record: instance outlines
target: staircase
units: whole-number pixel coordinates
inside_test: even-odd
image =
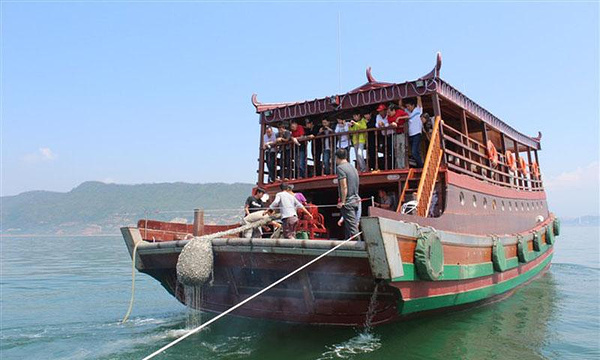
[[[422,172],[417,191],[417,216],[427,217],[438,174],[443,152],[441,148],[440,129],[441,117],[436,115],[431,139]],[[406,187],[411,175],[409,172],[405,186]],[[402,194],[405,195],[405,188]]]

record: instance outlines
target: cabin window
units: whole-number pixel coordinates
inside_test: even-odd
[[[527,211],[530,211],[530,206],[529,201],[527,204],[526,202],[526,207]]]
[[[483,208],[486,209],[487,209],[487,203],[488,205],[487,198],[484,198],[483,201]]]
[[[512,202],[509,201],[508,206],[509,211],[512,211]]]
[[[496,200],[494,198],[492,201],[492,209],[494,210],[498,209],[497,208]]]
[[[505,203],[506,202],[502,201],[501,206],[501,210],[504,211],[505,211]]]
[[[462,192],[460,192],[459,197],[460,204],[464,206],[464,193]]]
[[[474,194],[472,199],[473,207],[477,207],[477,199],[475,195]]]

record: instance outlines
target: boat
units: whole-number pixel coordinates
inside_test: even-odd
[[[203,311],[221,313],[334,247],[339,248],[298,274],[232,312],[235,316],[320,325],[353,326],[376,325],[481,305],[508,297],[517,289],[544,273],[550,267],[556,237],[560,232],[560,222],[549,210],[538,157],[541,146],[541,132],[535,137],[524,135],[480,106],[440,77],[442,59],[438,52],[434,70],[415,80],[399,83],[378,82],[368,67],[366,83],[348,92],[301,102],[263,103],[253,94],[252,101],[260,120],[260,141],[256,187],[264,188],[272,200],[284,180],[294,186],[294,192],[301,192],[316,210],[315,219],[301,219],[297,239],[274,238],[265,232],[262,237],[246,238],[234,231],[242,224],[204,224],[203,210],[194,209],[194,222],[188,224],[142,219],[133,227],[123,227],[121,231],[137,270],[154,278],[180,302]],[[369,128],[355,132],[300,137],[297,142],[283,142],[275,145],[275,165],[269,168],[268,147],[262,145],[266,128],[282,122],[347,118],[357,111],[374,114],[380,104],[394,104],[416,97],[424,112],[431,114],[432,126],[425,133],[421,150],[424,160],[423,168],[416,168],[409,148],[390,154],[389,127]],[[333,146],[344,135],[365,134],[365,171],[360,172],[361,215],[359,240],[345,242],[337,207],[337,183],[333,160],[322,157],[326,140]],[[211,280],[200,287],[201,297],[186,296],[186,288],[177,280],[176,269],[179,253],[193,238],[222,232],[226,234],[212,239],[213,263]],[[395,205],[385,209],[378,206],[376,195],[382,189],[395,196]]]

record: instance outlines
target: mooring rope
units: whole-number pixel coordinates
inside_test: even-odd
[[[213,318],[207,322],[195,328],[149,355],[142,359],[144,360],[148,360],[153,358],[159,354],[180,342],[186,338],[198,332],[207,326],[247,303],[265,292],[281,283],[329,254],[348,242],[359,236],[363,232],[359,232],[319,256],[307,263],[258,292],[222,313]]]
[[[135,288],[135,278],[136,270],[135,266],[136,262],[136,257],[137,249],[138,245],[142,243],[142,241],[139,241],[139,242],[135,244],[132,253],[132,274],[131,295],[130,300],[129,307],[124,317],[121,322],[121,324],[125,323],[128,319],[132,311],[134,302]]]

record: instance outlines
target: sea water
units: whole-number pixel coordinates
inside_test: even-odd
[[[463,359],[595,359],[600,357],[599,256],[599,227],[564,227],[557,240],[552,267],[547,273],[503,301],[464,311],[376,327],[369,330],[347,328],[321,327],[226,317],[168,350],[161,359]],[[119,323],[128,306],[130,294],[131,261],[122,238],[115,237],[55,237],[1,238],[1,310],[0,358],[5,359],[139,359],[185,333],[185,329],[199,322],[197,316],[170,296],[158,282],[143,273],[136,276],[136,299],[130,321],[125,324]],[[211,315],[203,314],[199,321],[208,319]],[[190,296],[198,298],[201,294],[191,292]]]

